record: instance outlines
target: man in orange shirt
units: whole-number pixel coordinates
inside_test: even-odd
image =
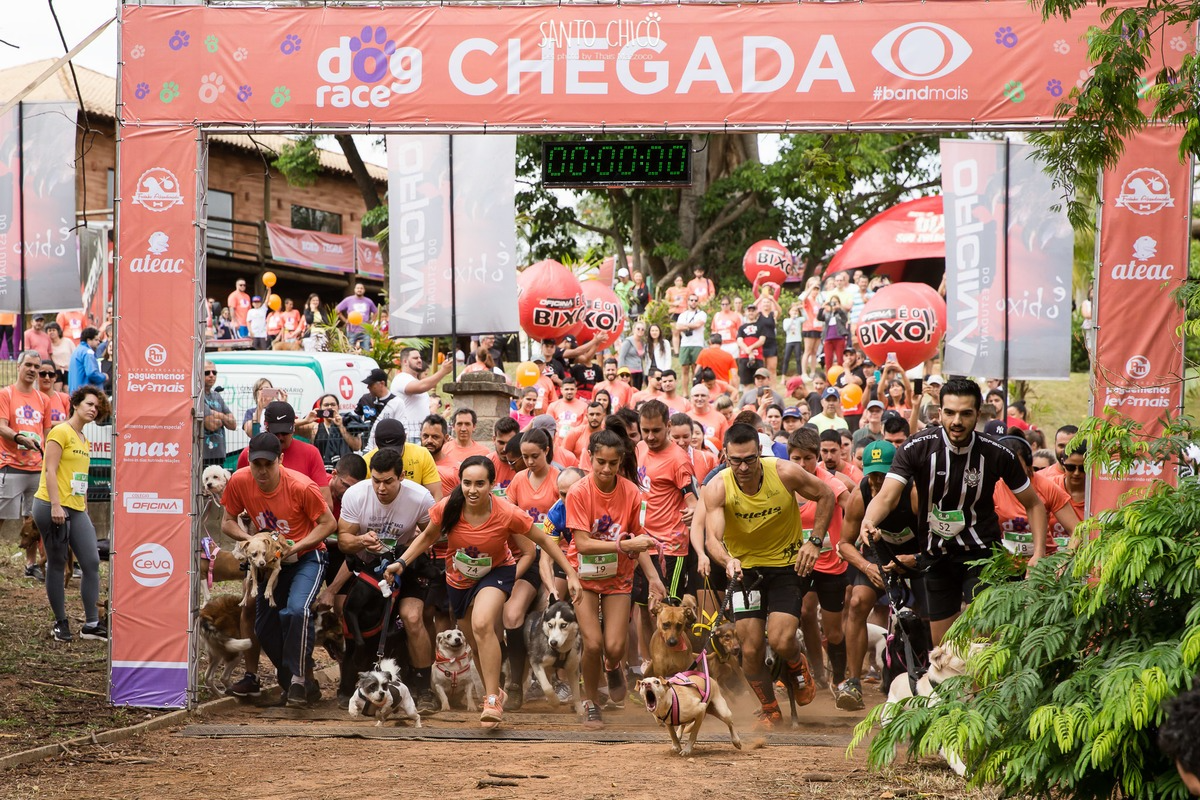
[[[635,392],[631,399],[629,407],[636,410],[638,405],[649,400],[660,398],[662,394],[661,389],[661,380],[662,370],[655,368],[651,368],[645,372],[646,382],[646,388]]]
[[[587,401],[580,399],[576,396],[577,386],[573,378],[568,377],[563,380],[561,387],[562,395],[561,399],[552,402],[547,410],[548,414],[554,418],[558,426],[556,438],[563,439],[582,417],[586,410],[588,405]]]
[[[661,373],[660,384],[662,392],[657,399],[669,408],[672,412],[689,413],[692,409],[690,402],[685,397],[677,395],[677,377],[674,370],[666,370]]]
[[[453,428],[454,438],[443,446],[443,454],[457,465],[470,456],[475,455],[487,456],[492,451],[484,445],[474,441],[473,437],[477,422],[477,416],[474,410],[467,408],[461,408],[455,411],[453,418]]]
[[[228,297],[226,306],[230,308],[239,339],[249,337],[249,331],[247,317],[251,307],[251,296],[246,292],[247,284],[244,279],[237,279],[234,290]]]
[[[688,294],[695,295],[698,299],[701,306],[715,295],[715,288],[712,280],[705,277],[705,267],[698,265],[693,268],[693,273],[694,277],[689,281],[686,287]]]
[[[554,382],[554,371],[546,367],[545,362],[541,357],[533,358],[533,363],[539,368],[540,376],[534,385],[539,397],[534,409],[536,414],[546,414],[551,403],[558,399],[558,391]]]
[[[852,463],[845,460],[841,434],[840,430],[830,429],[820,433],[820,457],[824,468],[845,484],[848,491],[854,491],[863,477],[861,470]]]
[[[82,310],[70,310],[58,313],[56,320],[63,333],[64,337],[72,340],[76,345],[80,344],[82,331],[89,325],[88,319]]]
[[[705,385],[701,383],[693,387],[690,395],[693,408],[689,416],[704,427],[706,438],[718,441],[723,441],[724,432],[729,426],[728,420],[711,405],[711,399],[709,391]]]
[[[719,380],[734,383],[737,379],[737,366],[735,358],[722,346],[722,335],[714,333],[709,339],[710,345],[702,350],[697,358],[696,364],[697,372],[705,368],[711,369]]]
[[[587,448],[592,434],[602,429],[606,411],[601,403],[594,401],[589,404],[585,413],[584,423],[573,428],[564,439],[563,448],[575,455],[577,459],[582,459],[584,452]]]
[[[614,412],[620,408],[629,406],[634,390],[630,383],[618,379],[618,361],[614,358],[606,358],[603,365],[603,373],[605,380],[598,383],[593,387],[593,396],[602,389],[608,392],[612,401],[612,411]]]
[[[24,350],[17,356],[17,377],[15,383],[0,390],[0,497],[0,520],[20,520],[30,516],[35,493],[38,489],[42,468],[43,443],[52,426],[49,399],[38,387],[38,373],[43,360],[35,350]],[[36,563],[36,547],[26,551],[25,576],[44,581],[44,575]]]

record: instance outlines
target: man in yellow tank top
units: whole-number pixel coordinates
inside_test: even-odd
[[[815,696],[816,687],[796,637],[799,625],[803,593],[803,578],[811,573],[819,554],[835,504],[833,493],[826,484],[790,461],[761,457],[757,431],[751,425],[734,424],[724,435],[724,451],[728,468],[701,491],[706,511],[706,548],[711,559],[750,592],[735,591],[735,583],[730,584],[736,628],[743,650],[743,666],[748,682],[763,706],[758,713],[761,728],[772,729],[782,717],[764,661],[767,642],[785,665],[784,675],[792,682],[798,704],[808,704]],[[805,539],[795,495],[818,503],[812,533]]]

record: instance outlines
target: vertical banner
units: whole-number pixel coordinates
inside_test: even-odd
[[[21,104],[22,194],[25,307],[28,312],[80,309],[83,305],[78,280],[79,267],[77,238],[75,233],[76,185],[75,163],[78,107],[75,103],[37,102]]]
[[[519,327],[517,306],[515,208],[515,159],[516,137],[504,135],[453,136],[454,259],[457,318],[457,333],[478,334],[516,331]]]
[[[1183,347],[1179,330],[1184,315],[1170,295],[1187,278],[1191,198],[1191,160],[1180,163],[1178,133],[1166,128],[1147,128],[1126,141],[1124,154],[1115,167],[1103,174],[1099,258],[1096,270],[1095,315],[1096,341],[1093,374],[1093,414],[1101,415],[1110,410],[1141,423],[1148,438],[1161,435],[1161,419],[1178,412],[1182,405]],[[1157,462],[1139,462],[1129,476],[1116,478],[1103,469],[1089,477],[1088,516],[1117,507],[1121,494],[1160,479],[1174,483],[1175,471]]]
[[[396,135],[387,137],[389,185],[389,335],[393,337],[422,337],[448,334],[451,330],[450,193],[449,137],[436,135]]]
[[[450,136],[388,136],[389,189],[390,335],[394,337],[436,336],[451,334],[454,309],[458,334],[517,331],[515,209],[515,136],[453,136],[453,182],[451,178]],[[453,261],[454,297],[451,292],[451,229],[454,233]]]
[[[21,313],[20,197],[21,186],[20,119],[20,105],[0,117],[0,312]]]
[[[172,128],[124,128],[118,168],[117,357],[114,376],[115,422],[111,623],[111,702],[117,705],[179,708],[187,705],[193,450],[193,406],[198,387],[194,352],[198,341],[195,276],[197,200],[196,176],[198,152],[194,127]]]
[[[79,248],[79,279],[81,288],[82,306],[86,315],[95,322],[101,322],[105,319],[106,309],[109,298],[108,239],[107,230],[94,228],[82,228],[78,230]]]
[[[1003,274],[1004,187],[1004,143],[961,140],[941,140],[945,230],[947,331],[944,341],[943,369],[945,373],[994,378],[1003,374],[1004,325],[1002,311],[1007,294]]]

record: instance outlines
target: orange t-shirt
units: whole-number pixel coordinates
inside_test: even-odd
[[[645,442],[639,442],[636,447],[639,480],[647,505],[644,527],[649,534],[664,544],[665,555],[682,556],[689,552],[689,528],[683,524],[682,516],[687,507],[682,489],[696,484],[695,470],[685,451],[671,441],[660,451],[651,451]]]
[[[554,449],[553,460],[565,467],[577,467],[580,463],[580,458],[573,453],[561,447]],[[586,456],[587,452],[585,446],[584,455]]]
[[[856,484],[862,482],[863,474],[860,468],[854,463],[843,461],[842,465],[838,472],[852,479]]]
[[[235,517],[244,511],[249,514],[256,531],[271,531],[283,538],[298,542],[310,534],[319,518],[328,508],[317,484],[303,474],[281,466],[279,484],[273,492],[265,494],[252,477],[249,467],[238,469],[229,480],[222,499],[225,509]],[[324,549],[324,543],[320,542],[305,553],[315,549]]]
[[[693,278],[686,284],[687,293],[698,296],[701,305],[715,295],[715,288],[711,279],[705,278]]]
[[[541,523],[546,513],[559,498],[557,488],[558,470],[551,465],[539,488],[533,489],[528,469],[518,472],[509,484],[506,490],[507,499],[515,505],[528,513],[533,522]]]
[[[558,393],[553,382],[550,378],[544,375],[537,380],[534,386],[538,393],[538,398],[535,407],[535,411],[540,414],[546,412],[551,403],[558,399]]]
[[[729,420],[721,413],[711,406],[709,406],[709,410],[704,414],[700,414],[693,409],[690,413],[692,419],[704,426],[705,434],[705,438],[714,438],[722,441],[724,433],[730,425]]]
[[[640,520],[642,495],[635,484],[618,475],[613,491],[605,493],[597,487],[592,477],[576,482],[569,491],[566,500],[566,526],[572,531],[585,531],[591,538],[604,541],[618,541],[626,535],[637,535],[643,532]],[[617,553],[616,558],[616,574],[609,577],[591,577],[586,569],[579,575],[584,588],[602,595],[631,593],[634,572],[637,566],[637,558]],[[580,558],[573,535],[565,553],[575,570],[580,571]],[[592,559],[602,562],[596,566],[603,566],[606,554]]]
[[[664,394],[656,398],[663,403],[675,413],[683,413],[687,414],[691,412],[692,406],[689,400],[683,396],[677,395],[673,398],[669,398]]]
[[[727,381],[736,367],[736,362],[733,356],[718,346],[711,346],[702,350],[697,358],[696,365],[698,369],[711,368],[719,381]]]
[[[447,538],[447,549],[445,559],[447,584],[457,589],[468,589],[490,569],[517,563],[508,542],[512,535],[524,535],[530,530],[531,524],[527,514],[503,498],[492,495],[491,500],[491,512],[487,519],[478,527],[468,524],[464,515],[452,531],[442,531]],[[430,523],[440,527],[449,498],[445,498],[430,509]],[[460,571],[460,565],[465,569],[479,569],[478,561],[483,558],[491,559],[489,569],[473,578]]]
[[[64,392],[52,391],[47,397],[51,427],[65,421],[69,418],[71,405],[69,395]]]
[[[1065,547],[1067,536],[1066,531],[1054,517],[1063,507],[1071,503],[1070,494],[1057,482],[1038,473],[1034,473],[1031,484],[1044,505],[1049,516],[1046,546],[1046,554],[1056,553],[1059,545],[1057,538],[1062,538]],[[1003,533],[1025,534],[1030,532],[1026,509],[1019,499],[1003,482],[999,481],[996,486],[993,499],[997,516]]]
[[[251,296],[245,292],[235,290],[227,297],[227,305],[231,310],[234,321],[236,325],[243,327],[247,326],[247,315],[251,308]]]
[[[844,483],[822,465],[818,464],[815,475],[827,484],[834,494],[835,507],[820,554],[814,566],[814,570],[827,574],[841,575],[846,571],[848,564],[840,558],[837,549],[840,539],[843,515],[839,502],[842,495],[848,491]],[[817,506],[816,502],[796,496],[800,507],[801,524],[804,531],[803,540],[812,534]]]
[[[630,407],[635,408],[640,403],[654,399],[660,399],[662,396],[662,392],[648,389],[644,389],[635,392],[630,401]]]
[[[687,288],[671,286],[665,292],[665,298],[669,306],[670,313],[675,314],[681,314],[686,308]]]
[[[494,452],[487,447],[477,442],[473,441],[466,447],[459,446],[456,440],[452,438],[445,442],[442,449],[442,456],[456,464],[460,464],[467,458],[474,455],[489,456]]]
[[[743,322],[741,316],[735,312],[718,311],[713,316],[710,328],[712,332],[720,335],[723,344],[732,344],[736,342],[737,332]],[[732,362],[732,356],[726,354]]]
[[[593,398],[597,391],[604,390],[608,392],[612,400],[613,406],[613,411],[630,405],[630,401],[634,393],[634,388],[629,384],[618,380],[611,382],[606,380],[596,384],[593,388]]]
[[[82,330],[88,325],[88,321],[85,315],[82,311],[77,310],[75,311],[67,311],[61,312],[57,315],[56,320],[63,332],[63,336],[72,340],[76,345],[80,343]]]
[[[1065,482],[1066,478],[1065,471],[1057,476],[1049,478],[1058,486],[1071,498],[1070,502],[1080,520],[1086,519],[1085,515],[1084,502],[1076,502],[1071,495],[1070,491]]]
[[[581,460],[590,442],[591,435],[603,428],[592,430],[585,420],[581,424],[571,429],[561,441],[561,445],[556,451],[563,450],[571,453]]]
[[[435,463],[441,483],[443,493],[443,497],[447,497],[452,490],[460,484],[459,471],[459,465],[446,457],[443,451],[435,461]]]
[[[716,465],[716,457],[705,450],[689,447],[687,451],[689,457],[693,465],[694,473],[699,481],[708,474]]]
[[[304,322],[302,314],[299,310],[293,309],[290,311],[285,311],[281,312],[282,327],[285,333],[285,340],[292,341],[299,339],[304,329]]]
[[[515,470],[495,452],[489,452],[486,457],[490,460],[495,468],[496,476],[492,491],[494,496],[503,496],[505,491],[516,474]]]
[[[588,402],[577,397],[569,402],[564,399],[559,399],[551,403],[547,410],[548,414],[554,418],[558,424],[557,438],[565,437],[576,423],[583,418],[587,408]]]
[[[52,428],[50,403],[49,398],[36,388],[29,392],[20,392],[14,384],[0,390],[0,419],[6,419],[9,427],[19,434],[27,434],[43,444],[47,432]],[[0,467],[11,467],[30,472],[40,472],[42,465],[42,452],[38,449],[22,449],[14,442],[0,438]]]

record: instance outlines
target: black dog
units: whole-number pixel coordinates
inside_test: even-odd
[[[353,576],[346,596],[343,612],[345,644],[340,666],[339,696],[349,697],[354,693],[358,674],[372,669],[382,632],[386,624],[388,632],[384,656],[394,658],[399,664],[406,665],[408,660],[405,633],[399,623],[399,602],[392,603],[392,598],[385,598],[371,573],[364,571]],[[392,613],[384,619],[390,607]]]

